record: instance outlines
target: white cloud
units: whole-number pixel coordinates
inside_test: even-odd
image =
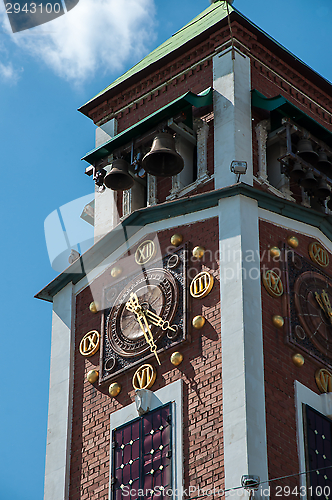
[[[11,62],[7,63],[8,64],[2,63],[0,60],[0,81],[7,82],[14,84],[16,83],[19,77],[19,75],[20,71],[14,68]]]
[[[123,69],[128,60],[134,61],[139,59],[149,47],[151,42],[155,38],[154,29],[154,17],[155,13],[154,0],[80,0],[77,6],[64,15],[46,24],[22,32],[11,34],[11,39],[23,51],[46,64],[60,77],[78,83],[90,78],[98,72],[103,73],[111,71],[116,72]],[[10,65],[6,71],[10,71]]]

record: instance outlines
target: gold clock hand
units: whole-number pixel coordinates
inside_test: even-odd
[[[322,300],[325,306],[326,311],[332,325],[332,309],[328,294],[327,294],[325,290],[324,289],[321,295]]]
[[[146,316],[150,321],[153,325],[160,327],[165,331],[166,330],[170,330],[174,332],[176,332],[178,328],[174,325],[170,326],[169,321],[164,320],[159,316],[153,312],[149,310],[144,310]]]
[[[319,296],[318,292],[315,292],[315,297],[319,305],[325,313],[325,308],[321,299],[320,294]]]
[[[140,326],[146,340],[146,341],[150,348],[150,350],[155,356],[159,365],[161,365],[158,355],[156,351],[157,347],[154,341],[153,336],[148,323],[143,309],[139,304],[137,294],[132,292],[129,299],[126,304],[126,308],[130,311],[135,313],[136,318]],[[142,318],[144,322],[147,330],[147,333],[142,322]]]

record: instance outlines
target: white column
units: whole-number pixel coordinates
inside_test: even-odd
[[[269,120],[261,120],[255,128],[258,145],[258,177],[264,181],[268,181],[267,168],[267,158],[266,151],[268,134]]]
[[[69,284],[54,297],[53,306],[52,331],[51,358],[47,440],[45,477],[44,500],[68,500],[69,481],[70,443],[72,416],[73,367],[73,347],[74,343],[73,322],[74,297],[72,284]]]
[[[94,239],[95,243],[106,234],[112,230],[119,222],[119,216],[116,203],[117,201],[117,192],[107,188],[104,191],[100,192],[98,186],[96,186],[95,193],[95,205],[94,232]]]
[[[232,160],[246,161],[248,165],[247,173],[241,176],[241,182],[253,185],[252,150],[251,98],[250,87],[250,62],[249,58],[236,51],[234,61],[230,50],[219,55],[214,56],[213,61],[214,115],[214,128],[215,188],[220,188],[234,184],[237,178],[235,174],[229,171]]]
[[[224,456],[225,489],[237,487],[241,484],[241,476],[246,474],[257,475],[263,482],[268,478],[265,409],[261,297],[258,221],[258,206],[256,200],[238,196],[220,200],[219,205],[221,311],[222,367]],[[235,493],[240,495],[240,490]]]

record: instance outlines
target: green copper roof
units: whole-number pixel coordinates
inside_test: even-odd
[[[114,87],[115,87],[132,76],[151,65],[180,47],[226,17],[227,15],[227,11],[226,2],[222,0],[217,0],[190,22],[179,30],[170,38],[150,53],[134,66],[99,93],[92,99],[87,102],[92,102],[95,98],[103,94]],[[229,4],[229,13],[234,10]]]
[[[325,142],[328,146],[332,147],[332,133],[327,129],[298,108],[284,97],[280,95],[270,98],[266,97],[255,89],[252,92],[252,105],[259,108],[272,112],[271,116],[272,130],[273,130],[281,126],[281,117],[288,117],[294,120],[297,124],[306,129],[318,138]]]

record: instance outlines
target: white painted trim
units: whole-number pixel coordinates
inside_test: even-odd
[[[173,436],[172,459],[173,474],[172,475],[172,490],[182,492],[176,498],[182,500],[182,494],[184,487],[183,480],[183,381],[180,379],[175,382],[169,384],[153,393],[151,399],[151,410],[154,410],[163,405],[168,403],[172,403],[172,428]],[[112,431],[123,424],[128,423],[139,416],[136,409],[135,402],[111,414],[110,419],[110,465],[109,500],[112,498],[111,483],[112,459]]]
[[[84,289],[92,284],[98,277],[102,275],[104,271],[112,265],[122,256],[128,251],[128,248],[134,245],[142,238],[146,235],[155,232],[172,228],[177,228],[183,225],[190,224],[215,217],[219,216],[219,210],[217,206],[207,209],[156,222],[151,224],[146,225],[140,228],[137,233],[124,244],[119,247],[112,255],[108,256],[94,269],[85,276],[74,286],[75,294],[79,293]],[[116,230],[123,231],[123,229],[120,224]]]
[[[257,201],[243,196],[220,199],[219,206],[219,229],[221,308],[222,373],[223,405],[224,467],[226,490],[238,487],[241,483],[241,476],[249,474],[259,476],[262,482],[268,479],[265,403],[261,302],[261,287],[259,253],[258,208]],[[248,248],[252,251],[254,262],[246,262],[245,257]],[[247,492],[243,490],[236,490],[236,498],[246,498]],[[262,491],[255,493],[255,498],[267,498]],[[226,492],[226,498],[234,496],[234,491]]]
[[[259,207],[258,212],[260,220],[264,220],[280,227],[298,232],[303,234],[309,237],[315,238],[323,244],[326,248],[332,252],[332,243],[318,228],[313,226],[275,213],[261,208]]]
[[[74,300],[72,284],[69,284],[54,296],[53,305],[52,334],[50,379],[47,441],[44,496],[44,500],[67,500],[69,496],[69,474],[72,420],[73,374],[73,361],[74,329],[73,318]]]
[[[298,451],[299,465],[299,473],[302,473],[306,471],[305,449],[305,442],[303,418],[303,404],[308,405],[320,413],[326,416],[331,416],[332,412],[332,393],[322,394],[321,395],[317,394],[296,380],[294,384],[295,388],[295,399],[296,421]],[[300,486],[304,486],[303,491],[306,491],[306,474],[302,474],[299,476],[300,480]],[[307,494],[301,497],[305,500],[307,499]]]

